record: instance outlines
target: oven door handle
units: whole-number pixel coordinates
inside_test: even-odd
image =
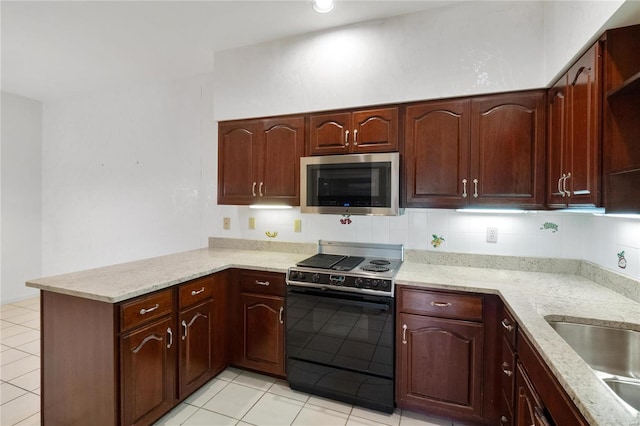
[[[391,309],[388,303],[378,303],[358,300],[354,300],[347,298],[342,298],[338,295],[334,293],[328,294],[322,290],[290,288],[289,289],[290,293],[326,299],[327,298],[339,300],[340,303],[345,305],[362,307],[381,310],[382,311],[388,311]]]

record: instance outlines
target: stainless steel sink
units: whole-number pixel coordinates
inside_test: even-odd
[[[636,411],[640,411],[640,332],[636,331],[609,327],[558,321],[547,321],[554,329],[596,373],[618,397]]]
[[[625,380],[618,378],[603,378],[604,382],[611,388],[611,390],[628,404],[636,410],[640,412],[640,381]]]

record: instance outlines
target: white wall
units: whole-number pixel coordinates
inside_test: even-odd
[[[543,53],[543,8],[540,2],[467,2],[443,8],[284,40],[217,53],[215,57],[215,119],[220,120],[320,110],[326,109],[542,87],[545,83]]]
[[[578,53],[584,50],[594,39],[600,33],[603,26],[625,2],[624,0],[611,0],[607,1],[544,1],[544,18],[545,84],[552,82],[563,69],[577,58]],[[626,2],[631,3],[636,0],[629,0]]]
[[[215,138],[212,118],[212,76],[208,74],[172,82],[152,84],[45,104],[43,114],[43,276],[192,249],[206,246],[206,232],[203,228],[203,198],[211,197],[210,176],[203,175],[210,152]]]
[[[1,225],[1,246],[0,303],[10,303],[38,293],[24,286],[25,281],[42,275],[41,243],[42,239],[41,228],[42,211],[41,196],[42,103],[2,91],[1,98],[2,107],[1,116]]]

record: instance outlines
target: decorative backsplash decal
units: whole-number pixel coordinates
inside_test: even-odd
[[[432,239],[431,244],[434,248],[438,248],[442,243],[442,242],[446,240],[441,236],[437,236],[437,234],[432,234],[433,240]]]
[[[558,232],[558,225],[554,223],[550,222],[545,222],[540,228],[540,230],[548,230],[548,229],[552,230],[552,233]]]
[[[352,223],[352,220],[350,219],[350,215],[346,214],[347,215],[342,215],[343,217],[344,218],[340,219],[340,223],[344,225],[348,225]]]
[[[266,230],[265,235],[270,238],[274,238],[277,237],[278,233],[277,231],[267,231]]]
[[[624,250],[619,253],[617,253],[618,259],[618,267],[622,269],[625,269],[627,265],[627,261],[625,257],[625,252]]]

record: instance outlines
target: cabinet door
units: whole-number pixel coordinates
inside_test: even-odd
[[[256,151],[258,147],[258,121],[245,121],[220,123],[218,131],[218,203],[244,205],[253,203],[258,193],[258,182],[256,176],[258,165],[258,155]]]
[[[178,368],[179,376],[179,393],[181,399],[211,379],[213,372],[213,356],[215,351],[221,349],[214,347],[214,305],[211,299],[180,313],[179,317],[180,343]]]
[[[547,125],[548,131],[547,172],[547,204],[551,207],[566,207],[567,199],[563,190],[564,179],[566,175],[565,167],[563,165],[567,157],[566,149],[568,132],[567,128],[568,110],[568,105],[569,101],[567,92],[568,76],[564,75],[549,91],[548,96],[548,121]]]
[[[471,168],[472,204],[517,207],[544,207],[545,159],[545,92],[536,91],[484,97],[472,100],[471,115]]]
[[[257,190],[260,202],[271,202],[289,205],[299,205],[300,189],[300,157],[304,156],[305,138],[305,122],[304,117],[288,117],[263,120],[261,123],[259,173],[260,179]]]
[[[242,366],[268,373],[283,376],[285,363],[284,352],[284,298],[280,297],[247,293],[242,293],[240,299],[242,316],[241,327],[242,325],[241,354],[238,362]]]
[[[349,152],[349,146],[348,144],[351,140],[351,113],[345,112],[342,113],[314,114],[310,116],[309,131],[309,146],[307,151],[309,155],[343,154]]]
[[[548,426],[551,424],[546,417],[539,397],[536,393],[521,365],[518,365],[516,378],[517,394],[516,417],[515,426]]]
[[[167,317],[121,337],[121,389],[122,423],[128,425],[149,424],[171,409],[173,405],[175,396],[175,381],[176,367],[175,348],[177,336],[174,328],[175,317]]]
[[[409,314],[401,314],[397,333],[400,348],[399,353],[397,381],[398,394],[397,399],[402,407],[422,409],[435,413],[446,415],[463,415],[469,418],[481,419],[483,339],[483,325],[479,323]]]
[[[469,111],[470,103],[467,99],[458,101],[432,102],[406,107],[405,130],[406,134],[404,151],[406,207],[427,207],[458,208],[468,204],[469,178]]]
[[[398,150],[398,108],[384,108],[380,109],[353,112],[352,121],[353,128],[349,147],[351,152],[358,153],[381,152],[392,152]]]
[[[568,155],[565,164],[567,196],[568,204],[578,206],[595,206],[600,205],[600,161],[601,145],[600,126],[601,120],[600,111],[601,85],[599,65],[600,59],[599,42],[592,47],[572,66],[568,73],[569,110],[567,148]]]

